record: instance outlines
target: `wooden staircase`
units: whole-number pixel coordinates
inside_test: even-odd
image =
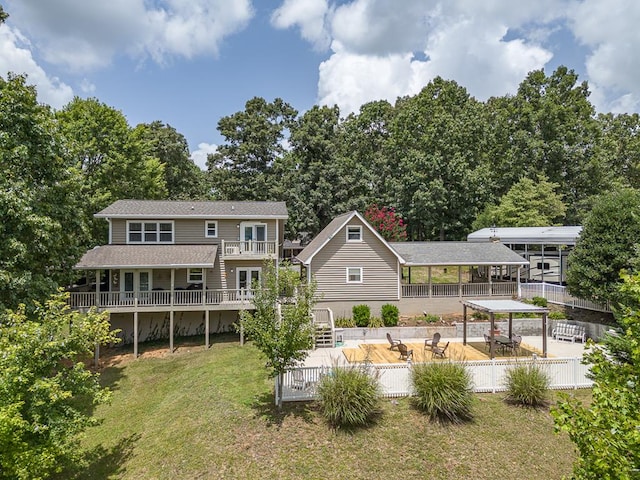
[[[314,342],[315,348],[331,348],[335,346],[335,335],[333,323],[333,316],[330,309],[315,309],[312,315],[315,329],[314,332]]]

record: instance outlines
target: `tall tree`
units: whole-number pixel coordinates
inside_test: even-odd
[[[284,155],[287,132],[297,115],[297,111],[281,99],[277,98],[271,104],[259,97],[255,97],[245,103],[245,110],[223,118],[218,123],[218,131],[226,138],[226,143],[218,147],[216,153],[209,155],[208,163],[210,182],[214,193],[219,199],[240,200],[274,200],[273,191],[279,180],[273,176],[273,164]]]
[[[53,472],[60,472],[64,466],[80,461],[79,434],[88,426],[96,424],[97,420],[90,415],[94,406],[107,400],[110,392],[99,384],[98,374],[91,373],[80,360],[91,354],[96,345],[118,342],[114,332],[109,332],[108,312],[83,314],[70,311],[64,295],[56,295],[35,309],[37,315],[32,319],[26,314],[24,305],[14,311],[6,311],[0,314],[0,479],[47,479]]]
[[[60,286],[69,283],[72,267],[80,257],[87,234],[81,192],[81,178],[72,161],[67,158],[63,142],[50,109],[38,103],[35,88],[26,84],[26,77],[11,75],[5,80],[0,77],[0,215],[2,219],[0,223],[0,310],[17,307],[19,303],[31,304],[32,299],[44,300]]]
[[[167,198],[172,200],[185,199],[203,199],[207,197],[207,192],[204,173],[190,158],[188,145],[185,137],[174,128],[159,121],[155,121],[149,124],[139,124],[134,130],[134,138],[141,142],[143,150],[148,157],[157,159],[164,168],[164,178],[167,189]]]
[[[484,155],[485,133],[483,105],[471,98],[467,91],[452,81],[446,81],[438,77],[428,84],[417,96],[401,98],[396,104],[396,113],[392,126],[391,150],[394,160],[399,163],[400,176],[397,180],[400,197],[398,208],[409,223],[409,237],[416,240],[432,239],[461,239],[469,231],[473,220],[487,199],[489,169]]]
[[[631,267],[634,256],[634,247],[640,237],[640,191],[628,188],[621,188],[604,194],[598,198],[585,220],[582,231],[574,249],[569,257],[569,267],[567,273],[567,285],[572,295],[598,302],[617,301],[617,293],[620,282],[620,271]]]
[[[588,99],[590,93],[586,82],[578,83],[578,74],[561,65],[549,77],[541,70],[532,71],[520,85],[516,95],[503,100],[490,102],[495,114],[494,119],[502,131],[501,142],[492,153],[497,162],[494,181],[502,192],[507,191],[513,182],[519,180],[518,174],[532,178],[543,173],[550,181],[560,185],[560,191],[567,204],[567,222],[575,224],[579,221],[581,213],[580,207],[582,202],[599,191],[599,184],[606,173],[594,153],[600,130],[594,116],[594,108]],[[495,109],[503,109],[498,114]]]
[[[83,100],[77,97],[56,114],[67,143],[69,152],[83,173],[87,208],[90,213],[88,220],[92,227],[92,238],[90,243],[94,245],[105,243],[107,231],[104,222],[98,222],[91,216],[118,199],[165,199],[167,194],[163,166],[158,159],[146,155],[143,143],[136,139],[123,114],[119,111],[93,98]]]
[[[556,191],[560,185],[548,181],[545,176],[541,175],[535,181],[529,178],[523,178],[510,189],[501,199],[499,204],[488,206],[476,219],[473,224],[473,229],[476,230],[494,225],[501,227],[518,227],[559,225],[564,218],[566,209],[561,196]]]

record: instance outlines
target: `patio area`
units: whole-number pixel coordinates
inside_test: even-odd
[[[347,340],[343,346],[332,348],[319,348],[311,351],[304,363],[304,367],[313,367],[330,366],[335,362],[345,365],[364,361],[368,358],[373,364],[407,364],[406,360],[401,360],[397,349],[389,350],[389,343],[385,340]],[[456,360],[489,360],[488,351],[476,348],[472,345],[484,345],[484,337],[469,337],[465,346],[461,338],[442,338],[439,343],[440,348],[450,342],[447,352],[447,359]],[[547,342],[548,358],[571,358],[582,357],[586,344],[559,341],[548,338]],[[409,349],[413,349],[413,362],[432,361],[430,348],[424,349],[424,338],[400,338]],[[521,346],[528,351],[541,355],[543,340],[541,336],[524,336]],[[531,357],[522,355],[524,349],[519,356],[512,356],[508,355],[499,359],[522,359]],[[432,360],[443,361],[438,358]]]

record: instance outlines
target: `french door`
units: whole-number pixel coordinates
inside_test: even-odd
[[[266,253],[267,225],[260,223],[242,223],[242,235],[243,243],[242,248],[244,252],[260,254]]]
[[[254,284],[260,281],[261,269],[260,267],[247,267],[243,268],[236,268],[237,276],[237,289],[240,290],[249,291],[249,295],[252,289]]]
[[[124,270],[120,272],[122,280],[120,286],[123,299],[132,300],[134,299],[136,292],[139,292],[139,300],[146,300],[152,288],[152,270]]]

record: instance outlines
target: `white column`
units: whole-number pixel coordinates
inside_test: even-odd
[[[209,344],[210,326],[210,314],[209,310],[205,310],[205,345],[207,349],[209,348]]]

